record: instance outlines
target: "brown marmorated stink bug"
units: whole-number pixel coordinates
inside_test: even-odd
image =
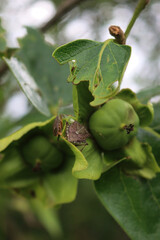
[[[54,121],[53,126],[53,135],[56,136],[57,136],[58,141],[59,139],[59,138],[62,134],[63,123],[62,120],[62,116],[60,115],[61,116],[57,116]]]
[[[76,121],[74,121],[74,122],[70,124],[67,121],[66,126],[66,134],[67,140],[77,146],[84,145],[84,148],[87,144],[88,145],[86,141],[87,138],[90,137],[90,134],[85,127],[85,126]]]

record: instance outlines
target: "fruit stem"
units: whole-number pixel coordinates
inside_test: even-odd
[[[134,12],[132,17],[125,32],[125,38],[127,39],[128,36],[136,20],[140,14],[149,2],[151,0],[139,0]]]

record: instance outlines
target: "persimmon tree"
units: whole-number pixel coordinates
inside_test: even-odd
[[[158,87],[145,89],[136,94],[130,88],[124,89],[120,88],[131,53],[131,46],[127,46],[127,39],[134,23],[141,12],[145,8],[149,1],[139,0],[132,18],[125,32],[118,26],[111,26],[109,30],[114,39],[109,39],[103,42],[84,39],[74,41],[58,47],[46,46],[39,32],[35,29],[27,28],[28,33],[24,38],[19,40],[20,46],[19,50],[11,49],[6,51],[6,43],[3,37],[4,29],[0,28],[1,34],[0,50],[2,58],[14,76],[23,91],[33,106],[44,116],[27,124],[22,128],[8,136],[0,139],[0,188],[9,190],[31,201],[45,212],[44,206],[55,206],[70,202],[76,198],[77,184],[80,179],[88,179],[93,181],[96,194],[106,209],[121,226],[131,239],[160,239],[159,177],[160,167],[159,149],[160,145],[159,124],[159,109],[156,105],[149,102],[152,97],[159,94]],[[72,98],[73,112],[66,113],[66,109],[55,107],[55,103],[60,96],[62,102],[69,103]],[[63,89],[63,83],[58,80],[63,76],[70,83]],[[45,56],[52,53],[53,59],[47,62]],[[34,72],[31,66],[33,61],[38,71]],[[46,73],[49,64],[52,70]],[[38,48],[43,48],[43,56]]]

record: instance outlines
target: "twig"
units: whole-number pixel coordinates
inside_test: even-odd
[[[151,0],[139,0],[139,1],[132,17],[132,19],[131,19],[125,32],[125,38],[127,39],[128,36],[136,20],[142,11],[150,1]]]
[[[58,8],[57,12],[54,17],[43,26],[39,29],[43,32],[46,32],[49,28],[56,24],[64,15],[70,11],[79,4],[85,0],[66,0],[66,1],[62,3],[60,7]]]

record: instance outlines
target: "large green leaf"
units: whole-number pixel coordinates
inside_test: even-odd
[[[11,59],[4,58],[5,61],[9,67],[19,84],[22,89],[27,97],[36,108],[43,114],[47,116],[51,115],[47,105],[47,104],[39,87],[33,77],[31,76],[26,67],[23,63],[16,58],[14,57],[9,58]]]
[[[58,48],[54,51],[53,56],[60,64],[70,63],[70,75],[67,81],[77,84],[82,81],[89,81],[89,89],[95,99],[91,103],[92,106],[96,106],[106,102],[107,98],[114,95],[119,89],[122,79],[125,70],[130,57],[131,49],[129,46],[120,45],[116,44],[113,40],[108,40],[104,42],[99,42],[83,39],[85,40],[77,40],[62,46]],[[113,84],[117,83],[116,88]]]
[[[38,30],[27,27],[27,35],[23,38],[19,40],[20,48],[16,55],[25,65],[30,73],[34,78],[44,97],[44,98],[49,105],[54,106],[58,105],[63,106],[61,105],[66,105],[72,102],[72,86],[65,81],[69,72],[67,66],[60,66],[55,59],[52,58],[52,53],[55,48],[53,45],[47,43],[44,39],[43,35]]]
[[[141,180],[137,179],[124,175],[121,171],[115,168],[108,172],[104,173],[100,179],[95,182],[95,186],[97,194],[103,204],[108,211],[128,234],[132,240],[160,240],[160,187],[159,183],[160,179],[160,175],[150,181],[146,180]]]

